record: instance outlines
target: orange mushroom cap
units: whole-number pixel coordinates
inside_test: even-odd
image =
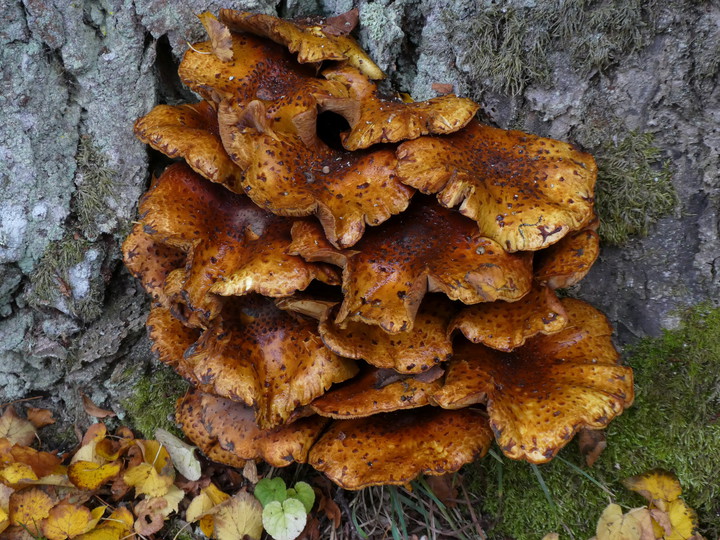
[[[482,412],[470,409],[453,411],[431,408],[422,408],[414,410],[383,414],[358,419],[334,421],[328,430],[315,444],[310,451],[309,462],[313,467],[327,475],[331,480],[345,489],[356,490],[375,485],[405,485],[421,474],[440,475],[457,471],[461,466],[485,455],[492,441],[492,433]]]
[[[364,417],[376,414],[420,407],[430,404],[430,396],[441,387],[441,382],[436,379],[425,381],[411,376],[401,375],[393,370],[383,370],[375,368],[368,368],[356,378],[336,387],[313,401],[310,407],[317,414],[338,419],[347,419]],[[442,376],[442,369],[438,374]]]
[[[582,301],[566,298],[561,301],[569,319],[568,327],[555,334],[534,336],[525,345],[507,354],[468,342],[456,343],[453,360],[449,364],[444,387],[432,397],[441,407],[454,408],[486,401],[491,426],[502,450],[508,457],[539,463],[549,461],[582,428],[601,429],[633,402],[634,393],[632,369],[618,365],[619,356],[611,341],[612,328],[603,314]]]
[[[297,61],[302,64],[309,63],[317,63],[328,60],[345,62],[358,69],[371,79],[383,79],[385,75],[351,36],[325,31],[325,19],[319,18],[291,21],[287,21],[274,16],[224,9],[219,14],[220,21],[224,23],[232,30],[238,32],[247,32],[266,37],[285,46],[292,52],[297,53]]]
[[[164,289],[166,280],[169,274],[176,269],[184,267],[186,259],[185,252],[158,242],[150,235],[144,232],[144,226],[140,223],[136,223],[131,232],[123,243],[122,248],[124,263],[132,275],[140,280],[145,290],[151,297],[155,305],[169,307],[170,300]]]
[[[587,274],[599,255],[600,247],[599,235],[593,229],[585,229],[567,235],[561,240],[548,248],[537,253],[534,262],[535,279],[553,289],[569,287],[576,284],[584,278]]]
[[[350,125],[350,131],[341,135],[343,146],[349,150],[363,149],[378,143],[392,143],[415,138],[429,134],[443,134],[455,132],[463,127],[472,119],[479,108],[472,100],[451,95],[434,98],[427,101],[406,103],[397,98],[384,99],[379,96],[377,86],[358,70],[348,66],[324,71],[323,76],[331,80],[340,82],[347,86],[351,95],[347,97],[328,96],[319,100],[323,109],[332,111],[344,117]]]
[[[198,380],[194,373],[194,363],[186,357],[185,353],[191,348],[201,335],[201,330],[184,326],[180,321],[173,317],[169,309],[158,307],[151,309],[146,324],[149,336],[152,342],[152,350],[157,354],[160,361],[174,368],[181,377],[197,386]]]
[[[195,377],[215,393],[246,404],[256,409],[256,421],[260,428],[269,429],[286,422],[295,410],[309,403],[326,392],[332,384],[347,380],[357,374],[358,368],[355,361],[338,357],[323,345],[315,322],[292,316],[276,307],[271,300],[255,295],[227,300],[221,313],[209,326],[187,357],[193,365]]]
[[[473,121],[461,131],[446,136],[424,137],[403,143],[398,149],[398,172],[403,182],[427,194],[437,193],[438,200],[447,207],[460,206],[460,212],[477,222],[482,234],[492,238],[511,252],[538,250],[558,241],[569,232],[583,228],[593,220],[594,189],[597,168],[592,157],[569,144],[516,131],[505,131]]]
[[[231,47],[232,59],[228,61],[223,60],[213,53],[213,46],[211,41],[196,43],[186,52],[178,69],[179,76],[185,85],[208,101],[218,103],[224,99],[253,100],[259,95],[269,99],[276,99],[287,94],[288,90],[295,88],[304,80],[315,75],[315,71],[312,67],[299,65],[292,56],[282,46],[251,35],[231,33],[232,43]]]
[[[242,177],[242,171],[230,158],[222,145],[218,131],[217,112],[208,102],[175,106],[165,105],[158,105],[149,113],[136,121],[134,130],[137,137],[144,143],[172,158],[182,158],[199,174],[212,181],[225,185],[230,188],[239,184]]]
[[[567,325],[567,316],[561,302],[550,288],[535,284],[530,292],[517,301],[511,302],[491,302],[466,307],[449,323],[448,334],[459,329],[467,339],[475,343],[482,343],[489,347],[506,352],[523,345],[527,339],[539,333],[552,334],[561,330]]]
[[[323,261],[343,266],[343,287],[344,299],[335,322],[341,326],[350,321],[359,321],[380,326],[390,334],[411,331],[420,304],[427,291],[441,291],[450,298],[468,304],[493,301],[498,299],[515,300],[526,294],[531,286],[531,253],[508,254],[495,241],[481,237],[473,222],[427,198],[420,198],[405,212],[382,226],[369,230],[352,251],[331,250],[318,227],[308,222],[297,222],[292,229],[293,242],[289,251],[311,261]]]
[[[182,425],[186,435],[206,453],[206,447],[214,448],[215,444],[224,451],[222,455],[209,456],[212,460],[230,455],[235,460],[250,460],[261,459],[276,467],[285,467],[294,462],[303,463],[307,461],[308,451],[327,423],[327,419],[316,416],[302,418],[291,424],[271,430],[262,430],[254,423],[254,411],[240,403],[214,395],[198,392],[191,392],[179,401],[176,416],[177,421]]]
[[[290,241],[290,230],[292,222],[264,212],[245,197],[234,194],[217,185],[206,181],[184,164],[174,164],[167,168],[142,199],[139,209],[144,231],[157,241],[187,253],[187,263],[182,288],[182,294],[190,310],[198,312],[202,320],[209,321],[220,311],[221,301],[216,295],[230,296],[256,292],[269,296],[287,296],[306,287],[315,278],[331,283],[337,283],[337,277],[333,268],[309,264],[300,258],[285,253]]]
[[[357,242],[365,232],[365,224],[378,225],[393,215],[405,210],[414,191],[399,182],[396,176],[396,160],[394,151],[386,148],[373,151],[350,152],[335,150],[320,141],[309,147],[300,135],[273,131],[269,126],[264,104],[256,101],[247,105],[241,128],[221,128],[223,142],[233,160],[246,167],[243,183],[244,191],[259,206],[278,215],[299,217],[315,214],[323,225],[327,237],[334,245],[348,247]]]

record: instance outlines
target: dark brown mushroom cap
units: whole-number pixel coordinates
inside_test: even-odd
[[[208,102],[175,106],[165,105],[158,105],[149,113],[135,122],[135,134],[142,141],[171,158],[183,158],[195,171],[211,181],[225,185],[230,188],[239,184],[243,172],[230,158],[222,145],[218,131],[217,112]]]
[[[177,400],[176,407],[175,420],[181,427],[187,438],[201,450],[210,460],[234,467],[243,467],[246,461],[235,454],[222,448],[216,438],[209,433],[203,422],[203,414],[202,399],[203,393],[198,391],[192,391]]]
[[[267,99],[278,99],[310,77],[315,77],[315,70],[310,66],[300,66],[289,52],[279,45],[252,35],[231,33],[232,43],[232,59],[224,62],[214,54],[211,40],[194,44],[185,54],[178,70],[179,75],[184,84],[208,101],[217,103],[225,99],[253,100],[259,95]]]
[[[492,440],[492,433],[487,424],[487,419],[479,411],[468,409],[453,411],[431,408],[423,408],[414,410],[383,414],[358,419],[334,421],[326,433],[318,440],[310,451],[309,462],[313,467],[327,475],[331,480],[345,489],[356,490],[375,485],[405,485],[421,474],[440,475],[457,471],[461,466],[481,457],[487,452]]]
[[[284,467],[294,462],[303,463],[307,461],[308,451],[327,423],[327,419],[316,416],[302,418],[291,424],[272,430],[262,430],[254,423],[254,411],[240,403],[214,395],[193,391],[179,401],[176,417],[188,437],[213,459],[229,464],[221,459],[229,456],[236,461],[261,459],[276,467]],[[206,447],[215,448],[215,444],[223,453],[216,452],[214,458],[205,449]]]
[[[184,267],[186,259],[185,253],[177,249],[154,240],[152,236],[144,232],[144,226],[140,223],[136,223],[131,232],[122,244],[123,260],[125,265],[133,276],[140,279],[145,290],[151,297],[154,305],[169,307],[170,301],[164,289],[167,276],[173,271]]]
[[[158,307],[151,309],[146,325],[152,345],[152,350],[157,354],[160,361],[174,368],[178,374],[186,380],[197,386],[199,382],[194,373],[194,363],[187,358],[185,354],[201,336],[201,330],[186,327],[172,315],[169,309]]]
[[[310,406],[313,411],[319,415],[339,419],[347,419],[364,417],[376,414],[420,407],[430,404],[430,396],[441,387],[441,382],[437,379],[427,382],[411,376],[403,376],[392,370],[382,370],[375,368],[370,368],[356,378],[336,387],[314,400]]]
[[[157,179],[141,201],[139,210],[144,232],[155,241],[175,248],[187,253],[187,263],[182,288],[182,295],[191,311],[197,311],[203,320],[209,321],[219,312],[221,302],[215,295],[240,295],[255,292],[269,296],[287,296],[306,287],[315,278],[335,284],[337,278],[333,268],[309,264],[300,258],[285,253],[290,241],[290,229],[293,223],[263,211],[246,198],[228,191],[221,186],[207,181],[192,171],[186,164],[173,164]]]
[[[309,403],[326,392],[333,384],[347,380],[357,374],[358,368],[355,361],[338,357],[324,346],[318,332],[316,323],[280,310],[271,300],[257,295],[251,295],[227,300],[221,313],[209,326],[187,357],[194,366],[194,374],[201,383],[211,388],[214,393],[252,406],[256,411],[256,423],[263,429],[269,429],[286,422],[295,410]]]
[[[452,354],[452,342],[448,335],[447,329],[450,320],[458,309],[446,297],[439,295],[425,296],[418,311],[411,330],[395,334],[389,334],[377,326],[355,321],[349,321],[342,327],[334,322],[338,308],[328,311],[322,318],[318,328],[325,345],[335,353],[347,358],[362,359],[368,363],[379,368],[386,368],[409,374],[420,373],[450,358]]]
[[[352,251],[329,250],[320,229],[307,222],[298,223],[292,230],[293,240],[289,252],[298,254],[310,261],[318,260],[343,266],[343,302],[335,320],[341,327],[349,321],[358,321],[381,326],[385,331],[395,334],[411,330],[420,304],[427,291],[442,292],[450,298],[468,304],[499,300],[517,300],[527,293],[531,286],[531,253],[508,254],[495,242],[480,235],[474,223],[454,211],[442,207],[428,197],[415,201],[407,211],[380,227],[370,229]]]
[[[444,387],[432,397],[442,407],[455,408],[486,401],[491,426],[502,450],[508,457],[539,463],[549,461],[582,428],[601,429],[633,402],[634,395],[632,369],[618,365],[619,356],[611,341],[612,329],[605,316],[584,302],[567,298],[562,301],[569,319],[568,326],[557,334],[534,336],[525,345],[509,353],[505,353],[468,342],[456,343],[453,360],[449,364]]]
[[[248,105],[248,116],[243,120],[247,127],[222,131],[223,142],[233,160],[247,166],[243,183],[245,193],[260,207],[277,215],[298,217],[315,214],[322,224],[328,239],[336,246],[348,247],[359,241],[365,230],[365,224],[378,225],[393,215],[405,210],[414,191],[399,182],[396,176],[396,160],[394,151],[386,148],[373,151],[350,152],[335,150],[319,141],[316,145],[308,146],[300,135],[272,131],[268,126],[264,105],[256,101]]]
[[[362,149],[378,143],[391,143],[412,139],[429,134],[445,134],[454,132],[462,128],[472,119],[479,108],[472,100],[451,95],[434,98],[427,101],[406,103],[399,99],[384,99],[379,96],[377,86],[358,70],[348,66],[324,71],[323,76],[331,80],[340,82],[347,86],[351,95],[347,97],[337,97],[331,96],[321,99],[322,108],[339,114],[347,120],[351,128],[349,132],[341,134],[343,145],[348,150]]]
[[[424,137],[403,143],[398,149],[398,172],[403,182],[427,194],[437,193],[438,200],[447,207],[460,206],[460,211],[477,222],[482,234],[495,240],[510,252],[537,250],[557,242],[568,232],[581,229],[593,220],[594,188],[597,169],[592,156],[576,149],[569,144],[516,131],[505,131],[473,121],[461,131],[445,136]]]
[[[452,333],[456,329],[460,330],[466,338],[475,343],[481,343],[489,347],[507,352],[524,344],[527,339],[539,333],[550,334],[563,330],[567,323],[567,317],[561,302],[550,288],[535,284],[530,292],[517,301],[511,302],[491,302],[466,307],[453,319],[448,328],[448,333]]]
[[[599,254],[600,248],[600,241],[599,236],[594,230],[586,229],[566,235],[563,239],[546,249],[536,253],[534,264],[534,271],[537,280],[553,289],[569,287],[576,284],[586,276]]]
[[[352,37],[324,31],[324,20],[319,18],[309,21],[287,21],[268,15],[222,9],[218,18],[232,30],[238,32],[247,32],[266,37],[285,46],[292,52],[297,54],[297,61],[301,63],[317,63],[328,60],[345,62],[358,69],[371,79],[382,79],[385,75],[361,48]]]

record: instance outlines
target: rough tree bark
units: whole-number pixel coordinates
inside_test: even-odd
[[[456,92],[480,101],[486,121],[575,142],[595,153],[603,166],[600,181],[607,188],[600,208],[622,192],[624,177],[644,202],[658,195],[666,202],[646,209],[626,204],[627,213],[640,213],[640,224],[660,206],[662,216],[643,239],[634,235],[623,247],[605,246],[600,262],[573,294],[585,298],[610,315],[624,344],[677,323],[676,308],[717,297],[720,290],[720,162],[719,99],[720,7],[715,1],[563,0],[536,2],[529,0],[315,0],[179,1],[151,0],[9,0],[0,9],[0,57],[3,90],[0,99],[0,185],[3,191],[0,214],[0,403],[37,394],[68,423],[81,418],[79,392],[119,411],[153,361],[143,327],[148,305],[144,294],[120,264],[119,245],[135,216],[137,200],[147,184],[150,153],[132,136],[132,122],[160,102],[174,103],[192,99],[174,75],[178,59],[190,41],[203,38],[195,13],[227,7],[293,16],[312,13],[335,14],[357,6],[360,11],[359,40],[389,76],[389,84],[421,100],[435,95],[434,83],[452,84]]]

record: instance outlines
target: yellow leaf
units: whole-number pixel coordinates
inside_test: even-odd
[[[84,506],[71,504],[61,503],[50,510],[47,520],[43,523],[42,528],[43,534],[50,540],[65,540],[69,538],[73,538],[88,531],[93,528],[92,515],[89,509]]]
[[[665,503],[675,501],[680,495],[682,491],[681,486],[676,475],[672,472],[661,469],[654,469],[645,473],[625,479],[623,483],[627,488],[636,492],[643,496],[651,503],[663,510],[667,509]]]
[[[246,535],[255,540],[259,539],[263,531],[262,518],[262,506],[258,500],[247,492],[243,491],[238,493],[219,506],[215,515],[214,530],[214,536],[219,540],[235,540]]]
[[[697,516],[694,510],[689,507],[682,499],[676,499],[668,504],[667,512],[672,528],[672,533],[666,536],[664,540],[682,540],[689,539],[698,525]]]
[[[125,454],[128,449],[137,442],[133,439],[124,438],[117,442],[107,438],[98,442],[95,449],[97,455],[109,461],[115,461]]]
[[[173,477],[162,475],[149,463],[141,463],[141,464],[131,468],[124,474],[123,479],[128,486],[135,487],[137,495],[145,494],[151,497],[160,497],[166,494],[169,488],[173,483]]]
[[[77,461],[69,466],[67,473],[68,477],[73,484],[80,489],[87,490],[95,490],[118,475],[121,469],[121,462],[115,462],[102,465],[93,462],[83,461]]]
[[[596,533],[597,540],[641,540],[642,530],[636,519],[631,516],[624,515],[620,506],[616,504],[611,504],[606,507],[601,516],[597,526]]]
[[[24,463],[15,462],[9,465],[0,470],[0,482],[1,482],[7,485],[14,485],[23,482],[31,482],[39,479],[30,466]]]
[[[109,517],[105,519],[95,528],[89,532],[78,537],[74,540],[117,540],[128,539],[132,537],[133,517],[130,511],[125,508],[117,508]]]
[[[14,445],[10,451],[10,454],[15,461],[24,463],[30,466],[39,478],[47,475],[61,472],[62,469],[61,465],[62,460],[56,455],[48,452],[41,452],[29,447]]]
[[[97,423],[90,426],[84,436],[81,447],[71,459],[71,464],[80,461],[88,461],[103,464],[107,461],[96,454],[96,445],[105,438],[107,433],[107,427],[102,423]]]
[[[0,533],[6,529],[9,525],[9,515],[6,511],[1,508],[0,509]]]
[[[147,463],[152,464],[157,472],[166,476],[174,476],[174,468],[170,460],[170,456],[168,452],[160,442],[153,440],[142,440],[138,442],[142,448],[144,461]]]
[[[24,446],[28,446],[34,441],[36,433],[35,427],[29,421],[19,417],[12,406],[8,406],[0,419],[0,438],[6,438],[10,443]]]
[[[30,534],[39,535],[39,528],[41,523],[48,515],[54,503],[50,496],[43,491],[37,488],[30,488],[15,493],[10,496],[9,507],[9,512],[11,525],[18,525],[27,528]]]
[[[205,488],[201,489],[200,494],[193,499],[186,510],[186,521],[192,522],[199,520],[199,524],[202,531],[206,536],[211,537],[214,530],[214,516],[208,513],[216,506],[230,498],[230,496],[218,489],[215,485],[211,483]]]

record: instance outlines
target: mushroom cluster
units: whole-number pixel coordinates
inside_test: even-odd
[[[382,91],[375,82],[384,75],[349,35],[348,18],[286,21],[271,16],[224,10],[218,16],[200,15],[210,39],[190,46],[179,67],[180,77],[203,101],[179,106],[159,105],[134,125],[138,138],[176,161],[154,180],[139,204],[139,219],[123,247],[126,265],[153,298],[148,327],[156,354],[195,387],[178,402],[176,419],[190,439],[214,460],[238,467],[248,460],[263,460],[276,467],[307,462],[347,490],[382,484],[406,484],[419,474],[442,475],[486,454],[494,439],[507,456],[539,464],[550,460],[581,428],[602,429],[633,400],[632,370],[620,364],[607,319],[590,305],[571,298],[559,299],[554,291],[582,280],[598,255],[597,221],[593,209],[596,168],[591,156],[563,142],[487,126],[474,119],[478,104],[450,94],[419,103]]]

